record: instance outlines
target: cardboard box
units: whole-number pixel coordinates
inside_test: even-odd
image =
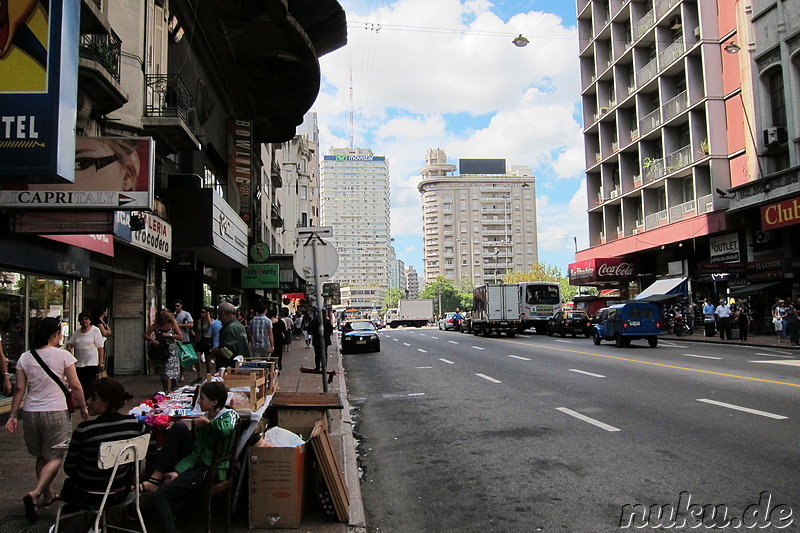
[[[249,482],[250,491],[249,500],[249,528],[300,528],[303,517],[305,463],[307,457],[306,444],[296,447],[250,447]]]
[[[276,425],[300,435],[305,439],[309,438],[316,422],[321,421],[327,423],[327,410],[319,408],[281,408],[276,410]]]

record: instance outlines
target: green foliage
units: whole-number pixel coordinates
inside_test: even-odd
[[[434,301],[434,311],[436,316],[441,316],[443,313],[453,311],[458,307],[463,310],[471,308],[472,302],[472,293],[466,294],[458,292],[452,282],[440,276],[436,281],[427,285],[420,295],[419,299],[430,299]]]
[[[541,263],[536,263],[531,266],[531,270],[527,272],[520,272],[512,271],[504,276],[503,281],[511,284],[526,281],[545,281],[560,282],[564,277],[558,267]]]
[[[390,308],[397,308],[399,300],[403,299],[403,294],[400,288],[392,287],[386,290],[385,300],[382,308],[382,312],[386,312]]]

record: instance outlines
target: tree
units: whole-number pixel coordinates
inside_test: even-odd
[[[403,294],[400,288],[392,287],[387,289],[386,293],[383,307],[383,311],[386,312],[390,308],[397,308],[399,300],[403,299]]]
[[[447,310],[452,310],[463,305],[460,294],[456,290],[452,282],[439,275],[436,281],[427,285],[420,295],[420,299],[430,299],[434,301],[435,315],[440,316]]]
[[[558,267],[541,263],[534,263],[529,272],[511,272],[504,277],[504,283],[516,283],[526,281],[550,281],[559,283],[561,291],[562,302],[571,302],[578,293],[580,288],[569,284],[569,277],[562,274]],[[597,290],[593,287],[589,288],[583,289],[579,292],[583,295],[597,295]]]

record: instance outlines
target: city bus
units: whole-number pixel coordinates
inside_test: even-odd
[[[535,328],[537,334],[547,334],[548,319],[562,310],[560,284],[556,282],[538,281],[518,283],[520,298],[520,315],[521,323],[518,331],[523,331],[530,328]]]

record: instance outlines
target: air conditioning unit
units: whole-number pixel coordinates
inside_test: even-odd
[[[787,139],[786,128],[782,127],[771,127],[763,130],[763,141],[766,146],[772,146],[786,141]]]
[[[770,241],[772,237],[772,233],[770,231],[766,231],[758,230],[755,235],[755,239],[756,243],[762,244],[766,243]]]
[[[639,229],[638,228],[634,228],[632,231],[632,232],[633,235],[637,235],[639,231]]]
[[[599,112],[601,116],[607,114],[610,110],[610,108],[608,107],[600,107]]]
[[[619,191],[615,189],[615,190],[610,191],[610,198],[614,199],[615,198],[619,195],[618,194]]]

